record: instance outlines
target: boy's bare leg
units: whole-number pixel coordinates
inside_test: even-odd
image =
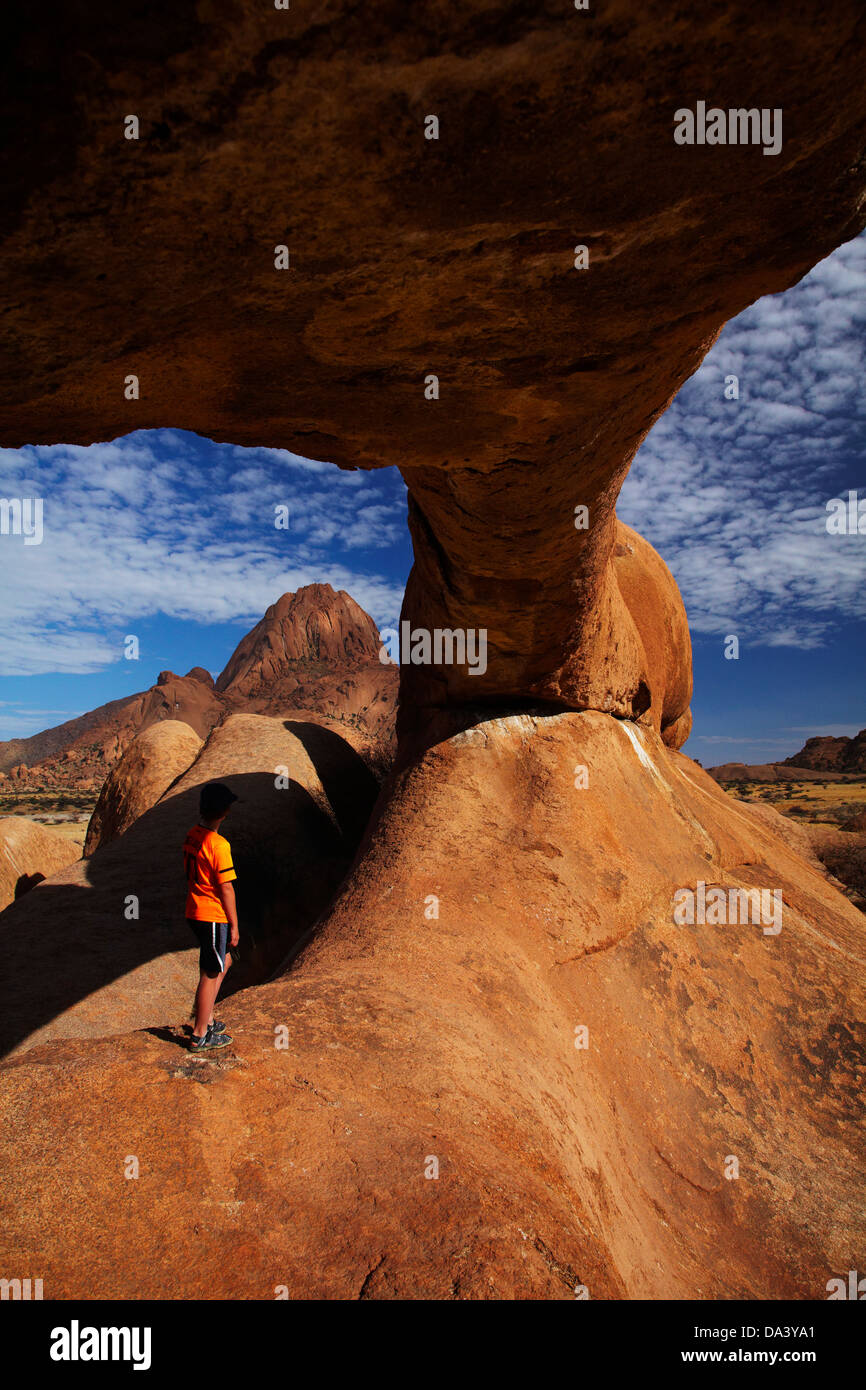
[[[195,996],[195,1013],[194,1032],[196,1036],[202,1037],[213,1020],[213,1007],[221,985],[232,962],[230,953],[226,952],[225,967],[219,975],[211,977],[201,972],[199,984]]]

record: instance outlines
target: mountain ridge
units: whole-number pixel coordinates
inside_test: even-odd
[[[736,762],[717,765],[707,770],[717,782],[745,781],[767,781],[842,780],[848,776],[855,777],[866,773],[866,727],[852,738],[844,736],[834,737],[821,736],[809,738],[799,752],[779,762],[751,765]]]
[[[164,669],[149,688],[119,698],[27,738],[0,741],[0,782],[22,791],[42,786],[74,786],[83,790],[97,789],[135,736],[163,719],[176,718],[187,724],[203,739],[229,713],[245,711],[274,715],[312,709],[348,723],[378,739],[389,739],[396,705],[398,669],[378,662],[379,634],[372,617],[346,592],[318,582],[283,594],[238,643],[215,682],[209,672],[196,664],[183,677]]]

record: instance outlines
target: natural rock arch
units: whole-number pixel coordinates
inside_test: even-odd
[[[747,0],[689,6],[661,19],[651,6],[580,11],[559,3],[442,4],[409,14],[392,2],[365,9],[337,0],[323,18],[243,0],[198,17],[162,0],[117,22],[110,4],[93,3],[23,29],[5,102],[27,136],[12,147],[5,172],[10,196],[3,249],[14,275],[15,303],[7,309],[3,443],[88,442],[148,425],[175,425],[240,443],[288,447],[347,466],[399,465],[409,485],[415,567],[406,592],[405,616],[429,628],[486,628],[489,670],[482,681],[454,668],[404,670],[403,707],[534,698],[560,706],[640,716],[646,682],[656,707],[665,700],[658,672],[647,672],[614,581],[615,498],[638,444],[730,317],[761,294],[782,290],[864,224],[862,154],[866,126],[860,0],[766,11]],[[674,143],[675,112],[698,103],[782,111],[783,148]],[[589,507],[589,530],[574,530],[574,505]],[[275,270],[274,246],[288,246],[290,270]],[[139,116],[139,140],[125,139],[125,115]],[[141,396],[127,401],[123,381],[137,375]],[[424,381],[439,376],[439,399],[426,399]],[[438,115],[438,139],[425,139],[429,113]]]
[[[689,659],[681,604],[658,556],[615,520],[615,498],[639,442],[730,317],[760,295],[783,289],[863,225],[865,107],[859,0],[772,10],[739,0],[715,5],[576,11],[557,1],[369,7],[334,0],[325,19],[242,0],[202,13],[157,0],[147,23],[100,0],[27,30],[4,101],[31,121],[35,80],[45,118],[13,152],[11,217],[4,245],[15,275],[3,442],[88,441],[149,425],[179,425],[243,444],[282,445],[350,467],[398,463],[408,481],[415,560],[404,612],[425,626],[488,628],[491,680],[405,668],[406,733],[439,723],[442,740],[399,768],[340,897],[292,971],[230,1002],[240,1061],[212,1075],[207,1108],[175,1048],[149,1034],[49,1043],[13,1059],[0,1072],[10,1266],[44,1270],[47,1297],[192,1297],[209,1296],[290,1297],[572,1297],[578,1280],[596,1297],[824,1298],[827,1277],[852,1268],[863,1239],[856,1035],[862,1013],[863,918],[819,874],[673,749],[688,728]],[[788,913],[780,936],[673,926],[672,887],[708,880],[733,888],[772,884]],[[674,145],[674,110],[704,101],[783,110],[783,149]],[[480,696],[488,708],[449,738],[452,709]],[[117,1155],[140,1153],[144,1182],[129,1194]],[[141,113],[141,142],[123,141],[127,113]],[[292,271],[273,270],[274,245],[290,247]],[[590,529],[574,530],[574,505],[589,507]],[[122,395],[128,373],[143,385],[137,402]],[[589,269],[573,268],[575,243],[589,248]],[[429,1154],[441,1157],[440,1180],[424,1180]],[[439,141],[423,137],[428,114],[439,115]],[[439,400],[424,399],[429,373],[440,377]],[[574,1051],[575,1026],[586,1026],[590,1048]],[[726,1181],[729,1155],[741,1162],[742,1181]]]

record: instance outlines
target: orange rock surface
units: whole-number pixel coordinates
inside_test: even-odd
[[[13,43],[5,107],[29,132],[9,147],[2,247],[15,292],[6,305],[3,443],[90,442],[150,426],[184,427],[237,444],[279,446],[350,468],[398,464],[407,483],[414,561],[402,611],[413,627],[486,632],[486,672],[447,665],[402,667],[399,760],[343,891],[290,970],[227,1001],[235,1048],[212,1062],[183,1051],[172,982],[146,974],[155,955],[170,953],[151,868],[185,818],[186,782],[89,862],[92,884],[67,874],[22,900],[0,956],[16,984],[2,1022],[18,1052],[0,1067],[3,1254],[8,1268],[40,1270],[48,1297],[401,1297],[636,1298],[825,1298],[827,1279],[856,1267],[863,1251],[862,1152],[864,918],[818,870],[674,749],[689,731],[688,629],[673,581],[653,551],[615,520],[616,497],[638,445],[730,318],[761,295],[783,290],[864,225],[863,5],[761,6],[745,0],[673,7],[437,3],[434,7],[273,7],[249,0],[205,11],[154,0],[147,25],[109,25],[99,4],[49,15]],[[334,877],[317,866],[349,861],[335,798],[360,834],[364,798],[329,791],[308,733],[294,732],[295,812],[279,825],[266,797],[252,799],[265,893],[255,907],[276,949],[296,868],[311,920],[334,894]],[[676,146],[674,111],[702,99],[784,112],[783,148]],[[783,927],[674,925],[674,895],[702,884],[782,893]],[[196,766],[257,780],[284,738],[247,727],[234,755],[217,758],[213,735]],[[137,889],[155,912],[139,937],[117,932],[124,894]],[[81,946],[60,984],[54,965],[63,915]],[[123,139],[124,111],[141,113],[141,140]],[[32,121],[34,82],[50,108]],[[123,1177],[127,1154],[142,1164],[136,1183]],[[429,112],[439,117],[439,139],[424,139]]]
[[[202,739],[190,726],[179,720],[173,719],[150,726],[134,738],[105,781],[88,827],[84,850],[87,857],[97,849],[115,839],[157,801],[169,787],[194,761],[202,745]]]
[[[82,846],[57,829],[20,816],[0,817],[0,911],[27,892],[41,879],[46,878],[81,858]]]
[[[831,1275],[851,1267],[866,1234],[860,1192],[862,1076],[856,1019],[863,1003],[864,918],[812,868],[649,730],[592,713],[493,718],[438,745],[396,780],[357,869],[316,938],[287,975],[231,999],[224,1011],[237,1041],[220,1060],[193,1059],[167,1035],[141,1032],[94,1042],[58,1041],[15,1057],[0,1069],[5,1254],[16,1268],[41,1268],[47,1297],[273,1298],[278,1285],[301,1297],[573,1298],[579,1284],[594,1298],[820,1298]],[[784,902],[781,932],[767,936],[759,925],[674,926],[673,892],[698,883],[779,889]],[[139,1157],[140,1179],[124,1179],[125,1155]],[[588,787],[574,787],[576,763],[588,768]]]

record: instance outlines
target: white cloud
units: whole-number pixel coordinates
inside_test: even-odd
[[[0,717],[0,740],[6,741],[15,738],[26,738],[49,727],[53,727],[74,718],[81,711],[27,709],[23,707],[12,707],[7,705]]]
[[[5,676],[35,675],[48,671],[58,674],[91,674],[118,660],[121,652],[120,644],[113,645],[105,636],[84,631],[20,630],[4,628],[0,632],[0,671]]]
[[[6,675],[95,672],[121,659],[123,636],[160,614],[201,624],[229,621],[248,628],[280,594],[315,581],[346,589],[383,627],[395,624],[402,600],[402,584],[348,561],[361,553],[379,554],[406,534],[405,487],[394,469],[355,474],[280,450],[221,447],[208,451],[206,471],[194,453],[195,441],[163,429],[86,447],[59,445],[0,451],[0,493],[44,497],[44,539],[40,545],[24,546],[22,537],[0,537],[0,559],[7,565],[0,647],[0,672]],[[289,531],[274,530],[274,507],[281,502],[289,507]]]
[[[754,643],[811,649],[823,644],[837,617],[866,618],[866,537],[829,535],[826,530],[826,501],[852,486],[866,496],[863,444],[866,415],[862,385],[866,372],[866,235],[840,248],[790,291],[760,300],[728,324],[714,347],[644,442],[620,495],[617,513],[658,547],[680,584],[693,633],[735,632]],[[725,376],[738,375],[740,400],[724,399]]]

